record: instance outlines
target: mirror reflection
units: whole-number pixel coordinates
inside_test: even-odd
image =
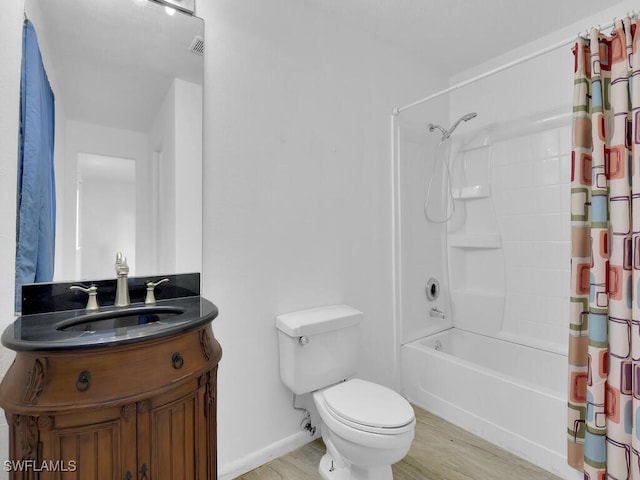
[[[45,68],[55,96],[55,144],[54,153],[57,213],[54,281],[113,278],[115,253],[121,250],[127,257],[131,276],[154,275],[201,271],[201,211],[203,40],[203,20],[178,11],[169,16],[164,7],[152,1],[136,0],[25,0],[25,14],[35,27]]]

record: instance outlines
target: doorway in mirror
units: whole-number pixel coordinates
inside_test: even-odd
[[[130,275],[135,275],[136,229],[136,169],[135,160],[126,158],[110,157],[79,152],[76,191],[76,278],[82,279],[91,278],[107,278],[114,275],[113,264],[107,259],[113,259],[116,251],[121,251],[125,253],[130,270]]]

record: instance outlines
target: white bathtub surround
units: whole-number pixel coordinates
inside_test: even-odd
[[[416,282],[423,282],[409,261],[403,264],[402,289],[412,293],[404,293],[402,334],[406,343],[401,348],[403,390],[412,402],[489,440],[566,479],[578,478],[566,464],[564,430],[559,428],[566,415],[566,322],[568,311],[568,215],[563,213],[568,204],[561,196],[569,191],[570,117],[561,108],[489,125],[465,125],[451,137],[450,157],[455,213],[444,227],[426,221],[414,212],[419,206],[403,202],[403,246],[420,250],[412,236],[422,223],[431,229],[429,238],[432,242],[428,274],[442,278],[444,297],[434,302],[428,302]],[[405,133],[399,136],[403,183],[411,189],[401,197],[413,201],[426,191],[410,181],[421,160],[426,163],[446,161],[428,155],[436,151],[433,147],[409,148],[410,140],[417,146],[421,144]],[[446,319],[433,319],[426,314],[435,304],[442,305]],[[445,335],[420,340],[422,335],[450,327]],[[433,349],[434,339],[441,341],[441,353]],[[441,252],[441,258],[433,261],[435,252]],[[403,122],[400,131],[409,129]]]
[[[567,480],[577,480],[583,477],[566,464],[564,428],[558,428],[565,423],[566,387],[566,356],[504,341],[454,328],[402,346],[404,393],[411,402]],[[436,341],[441,347],[436,351]]]
[[[397,157],[399,185],[398,262],[399,293],[402,322],[400,329],[403,343],[454,325],[475,332],[566,353],[566,320],[568,313],[569,265],[568,259],[569,231],[568,200],[570,173],[570,115],[562,108],[488,125],[463,124],[448,141],[448,149],[438,148],[436,139],[403,118],[396,120]],[[447,224],[428,223],[422,211],[426,181],[416,182],[415,178],[427,178],[434,170],[443,174],[447,172],[432,165],[445,162],[444,153],[449,154],[455,212]],[[424,289],[428,278],[434,276],[441,285],[441,297],[432,303],[426,300]],[[440,205],[433,201],[429,208],[444,211],[448,193],[444,180]],[[428,318],[427,312],[434,307],[445,312],[445,319]]]
[[[427,222],[420,211],[425,188],[412,180],[418,172],[429,171],[431,163],[445,161],[432,155],[437,149],[418,136],[407,122],[398,121],[401,185],[408,189],[401,193],[401,252],[402,336],[405,342],[401,349],[403,390],[412,402],[569,480],[579,478],[566,464],[564,430],[558,428],[566,416],[566,328],[568,288],[568,216],[562,212],[567,206],[561,195],[570,189],[567,163],[570,153],[570,116],[558,109],[490,125],[464,126],[450,139],[452,188],[456,208],[452,219],[444,226]],[[427,301],[422,287],[431,274],[441,279],[443,296],[436,301]],[[444,354],[421,344],[421,336],[450,328],[440,340]],[[428,313],[435,306],[443,309],[446,318],[433,318]],[[426,260],[421,272],[411,261],[415,257]],[[475,357],[463,359],[471,351]]]
[[[518,343],[547,344],[549,349],[566,351],[566,320],[568,313],[569,266],[568,261],[568,216],[564,210],[568,204],[562,197],[569,191],[570,171],[570,116],[563,108],[511,121],[480,128],[452,139],[454,192],[458,192],[456,212],[447,226],[447,238],[453,318],[457,327],[496,337],[517,339]],[[478,320],[478,312],[483,312],[482,321]]]

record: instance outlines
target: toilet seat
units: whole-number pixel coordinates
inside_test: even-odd
[[[411,406],[404,398],[394,391],[386,387],[360,379],[352,379],[322,390],[322,399],[328,413],[336,420],[352,428],[365,432],[389,435],[397,435],[414,429],[415,422],[415,415]]]

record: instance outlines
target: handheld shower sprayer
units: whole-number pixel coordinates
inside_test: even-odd
[[[455,212],[455,203],[452,188],[452,184],[451,173],[449,165],[449,159],[445,157],[443,163],[443,175],[446,175],[446,178],[438,178],[438,181],[445,183],[446,193],[446,198],[442,199],[447,202],[444,206],[445,213],[444,218],[438,219],[434,219],[429,213],[428,208],[430,203],[432,186],[434,181],[436,170],[438,163],[437,155],[441,148],[445,148],[445,152],[447,147],[444,141],[448,139],[461,122],[466,122],[476,117],[477,112],[470,112],[461,117],[447,130],[439,125],[431,123],[428,126],[430,133],[437,129],[442,133],[442,137],[438,145],[436,152],[436,158],[433,164],[433,169],[428,183],[426,199],[424,205],[424,213],[427,220],[433,223],[445,223],[450,220]]]
[[[428,126],[430,133],[437,129],[442,133],[442,140],[448,139],[461,122],[466,122],[476,117],[478,113],[474,112],[469,112],[471,113],[466,114],[461,117],[447,130],[442,127],[442,126],[431,123]]]

